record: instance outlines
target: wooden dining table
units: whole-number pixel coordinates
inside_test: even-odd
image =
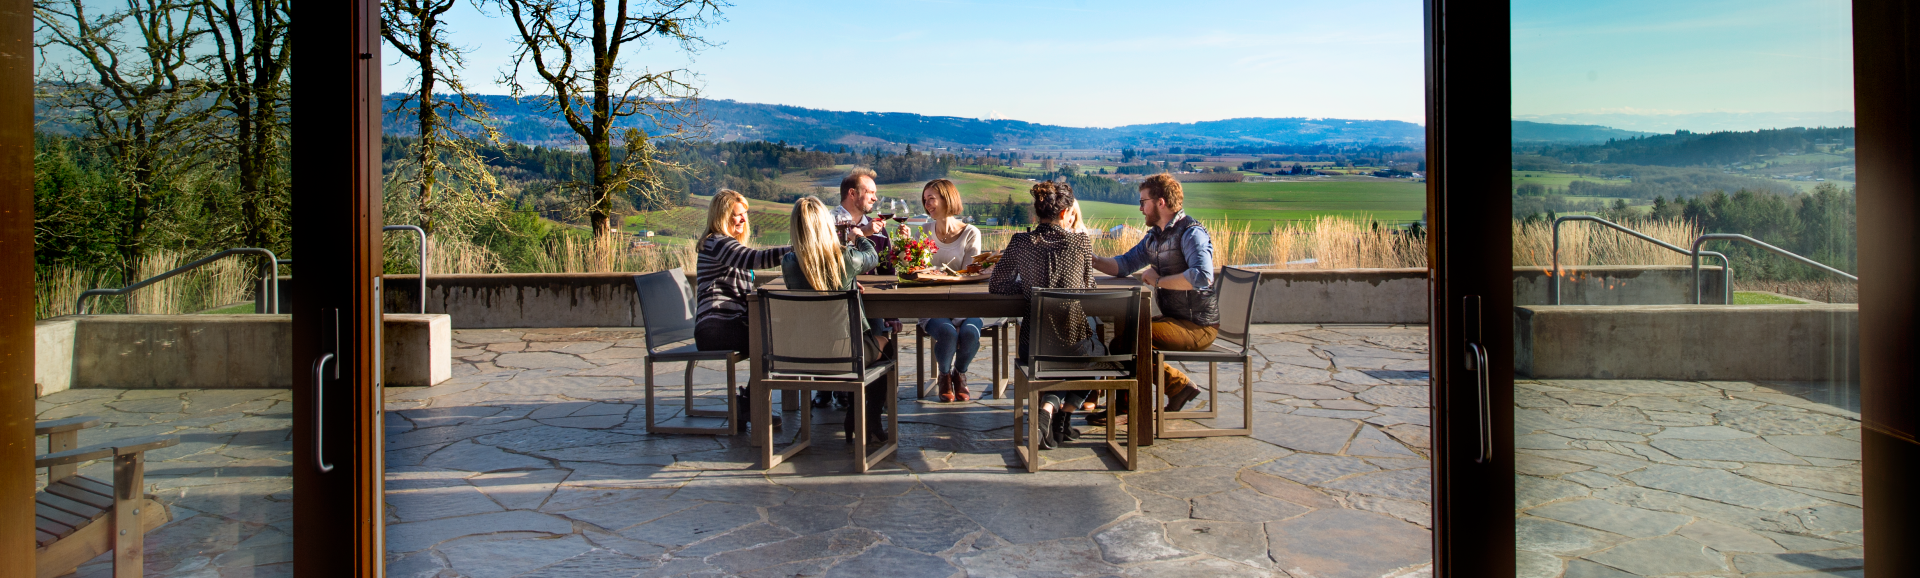
[[[862,275],[857,278],[863,289],[862,302],[866,317],[906,319],[927,318],[1024,318],[1028,313],[1027,299],[1020,295],[991,294],[985,281],[958,284],[928,285],[901,284],[896,277],[889,275]],[[1135,347],[1136,373],[1139,384],[1130,400],[1128,436],[1139,436],[1139,446],[1152,445],[1155,415],[1148,404],[1157,397],[1152,386],[1151,318],[1152,288],[1132,278],[1115,278],[1098,276],[1097,286],[1101,288],[1138,288],[1142,291],[1136,336],[1140,336]],[[757,293],[747,297],[750,339],[749,362],[752,370],[750,384],[762,380],[761,351],[760,303]],[[795,392],[782,391],[782,410],[798,411],[805,402]],[[774,290],[786,290],[784,282],[777,277],[759,288]]]

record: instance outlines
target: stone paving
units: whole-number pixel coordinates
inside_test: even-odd
[[[1421,326],[1260,326],[1256,330],[1255,436],[1160,441],[1144,451],[1141,471],[1125,472],[1090,442],[1042,453],[1054,470],[1030,475],[1014,468],[1007,400],[948,404],[915,402],[903,383],[901,452],[875,473],[854,475],[835,410],[816,410],[816,447],[772,472],[755,471],[743,436],[647,435],[640,407],[641,339],[631,330],[473,330],[456,332],[456,378],[437,387],[388,390],[388,521],[389,574],[396,577],[619,576],[1218,576],[1366,577],[1430,575],[1426,334]],[[1522,576],[1860,576],[1858,391],[1815,384],[1582,380],[1521,382],[1516,391],[1518,565]],[[174,521],[148,534],[148,577],[288,576],[291,547],[289,404],[285,390],[94,390],[58,392],[37,401],[40,420],[94,414],[105,423],[82,433],[82,445],[155,434],[182,435],[181,445],[148,453],[148,489],[168,505]],[[709,404],[725,379],[718,366],[701,367],[693,380]],[[1238,395],[1226,395],[1221,425],[1237,425]],[[102,557],[79,569],[77,576],[107,576],[110,567]],[[681,365],[659,367],[659,384],[679,386]],[[986,383],[984,351],[971,380],[978,392]],[[1223,391],[1237,392],[1238,366],[1228,366]],[[110,477],[102,461],[82,468],[87,475]],[[908,346],[902,375],[910,379],[914,355]],[[659,411],[678,419],[665,397]]]
[[[1161,441],[1144,451],[1139,472],[1121,471],[1091,440],[1043,453],[1054,470],[1032,475],[1014,469],[1009,400],[922,404],[902,385],[902,450],[874,473],[853,474],[837,410],[816,410],[816,447],[771,472],[755,471],[744,436],[647,435],[641,407],[642,339],[629,330],[473,330],[456,332],[456,378],[433,388],[389,391],[387,540],[390,577],[627,576],[1279,576],[1328,578],[1430,575],[1425,328],[1266,326],[1258,334],[1255,436]],[[697,391],[715,393],[725,377],[714,364],[695,371]],[[678,387],[681,365],[657,367],[659,383]],[[987,381],[985,356],[974,364],[976,391]],[[787,415],[783,438],[797,431],[798,413]],[[1227,402],[1222,414],[1237,422],[1238,402]],[[902,373],[911,381],[913,354],[908,348]],[[1220,372],[1238,378],[1237,364]]]
[[[1587,577],[1688,575],[1733,576],[1863,576],[1858,388],[1824,384],[1582,380],[1522,382],[1516,385],[1516,497],[1519,577]]]
[[[227,578],[292,576],[291,429],[290,392],[271,389],[209,390],[146,390],[80,389],[52,393],[37,400],[37,419],[48,420],[86,415],[102,418],[102,425],[80,431],[81,447],[122,439],[154,435],[178,435],[180,444],[145,453],[146,490],[166,505],[173,521],[146,534],[145,576],[155,577]],[[92,578],[112,576],[110,559],[104,553],[68,576]],[[104,481],[112,481],[110,460],[99,460],[82,467],[79,473]],[[44,470],[38,470],[44,485]]]

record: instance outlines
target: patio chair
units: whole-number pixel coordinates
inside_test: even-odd
[[[124,439],[76,450],[79,430],[100,424],[99,417],[76,417],[35,423],[35,435],[48,435],[48,453],[36,457],[34,468],[47,468],[47,486],[35,495],[36,577],[49,578],[67,573],[100,554],[112,551],[114,578],[134,578],[142,576],[144,533],[170,521],[169,511],[153,495],[143,494],[144,452],[178,444],[178,436],[159,436]],[[112,484],[76,473],[82,463],[111,458],[114,462]]]
[[[1018,456],[1029,473],[1041,471],[1038,438],[1050,424],[1041,424],[1029,414],[1038,409],[1042,394],[1049,391],[1128,391],[1130,396],[1139,395],[1136,354],[1141,293],[1138,288],[1119,289],[1034,289],[1030,297],[1030,310],[1022,337],[1021,357],[1014,362],[1014,441]],[[1085,321],[1084,316],[1111,319],[1117,333],[1108,355],[1089,355],[1081,344],[1064,342],[1056,328]],[[1138,437],[1129,421],[1125,447],[1117,442],[1117,426],[1106,427],[1105,446],[1131,471],[1138,469]],[[1108,404],[1108,424],[1115,423],[1116,404]]]
[[[1017,333],[1017,323],[1006,319],[983,319],[980,338],[990,340],[989,353],[991,357],[991,377],[987,389],[995,399],[1002,399],[1009,380],[1006,376],[1007,362],[1007,352],[1002,340],[1003,335],[1010,337]],[[927,339],[930,337],[924,329],[916,326],[916,389],[919,399],[927,398],[934,383],[926,379],[927,359]]]
[[[735,366],[746,357],[735,351],[701,351],[692,343],[674,346],[693,339],[695,326],[693,293],[681,268],[635,276],[634,280],[639,297],[648,352],[644,359],[645,417],[646,431],[650,433],[730,435],[738,431]],[[691,417],[724,417],[725,424],[719,427],[665,426],[656,424],[654,363],[686,362],[684,389],[684,415]],[[727,385],[725,395],[727,410],[696,409],[692,382],[696,361],[726,362]]]
[[[760,335],[762,377],[749,385],[757,424],[768,417],[772,390],[799,391],[802,398],[809,390],[851,392],[854,403],[846,410],[854,414],[853,448],[857,471],[864,474],[899,448],[897,340],[889,340],[888,354],[868,363],[862,326],[860,292],[774,291],[760,289]],[[771,469],[812,445],[812,411],[801,411],[802,423],[791,446],[775,453],[771,429],[755,427],[752,435],[760,450],[760,468]],[[890,437],[880,449],[869,451],[867,444],[866,385],[885,379],[883,414],[887,415]]]
[[[1251,435],[1253,407],[1251,393],[1252,375],[1249,351],[1250,347],[1249,335],[1251,311],[1257,290],[1259,273],[1226,266],[1218,276],[1219,334],[1209,348],[1201,351],[1154,350],[1154,410],[1159,417],[1155,421],[1155,436],[1161,438],[1180,438],[1237,435]],[[1166,373],[1163,368],[1167,362],[1204,362],[1208,364],[1209,391],[1207,410],[1166,412],[1160,401],[1165,394]],[[1243,422],[1240,428],[1170,428],[1170,420],[1193,419],[1217,419],[1219,414],[1219,380],[1218,367],[1219,363],[1241,363],[1243,368],[1242,387]]]

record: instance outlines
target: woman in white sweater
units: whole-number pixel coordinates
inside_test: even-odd
[[[964,269],[981,250],[981,235],[977,228],[961,221],[962,200],[955,184],[947,179],[935,179],[923,187],[922,199],[929,218],[925,231],[938,249],[931,257],[933,267],[944,265],[956,271]],[[971,400],[971,395],[964,382],[968,367],[978,350],[982,320],[978,318],[919,319],[919,326],[933,338],[933,353],[937,370],[937,385],[939,400],[945,402]]]

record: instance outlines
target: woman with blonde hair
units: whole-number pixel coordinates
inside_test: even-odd
[[[956,186],[951,180],[942,178],[930,181],[923,187],[922,200],[929,219],[926,229],[937,250],[931,257],[931,266],[944,266],[957,272],[972,263],[972,259],[981,252],[981,233],[976,227],[960,220],[964,203]],[[984,322],[979,318],[924,318],[919,320],[919,327],[933,339],[933,354],[937,370],[936,381],[939,400],[943,402],[968,401],[972,398],[964,380],[970,364],[978,351],[980,335]]]
[[[747,201],[741,194],[729,189],[721,189],[710,202],[706,229],[700,240],[697,271],[698,304],[695,331],[695,345],[699,350],[747,352],[749,343],[745,297],[752,289],[753,270],[774,268],[792,248],[783,246],[755,250],[745,244],[750,238]],[[743,415],[737,421],[743,429],[751,412],[744,398],[737,406]],[[773,426],[781,422],[776,415]]]
[[[794,244],[791,252],[781,258],[782,277],[788,289],[826,291],[845,291],[857,289],[856,276],[873,268],[879,263],[879,257],[871,242],[863,236],[852,235],[852,246],[843,246],[842,236],[838,234],[830,210],[819,199],[809,196],[796,201],[791,212],[791,233]],[[880,417],[885,391],[885,381],[868,384],[866,410],[870,443],[885,443],[886,436]],[[862,331],[869,340],[866,347],[869,359],[876,358],[882,346],[870,332]],[[845,434],[850,440],[853,434],[853,408],[848,408],[845,420]],[[862,313],[863,330],[872,326]]]

